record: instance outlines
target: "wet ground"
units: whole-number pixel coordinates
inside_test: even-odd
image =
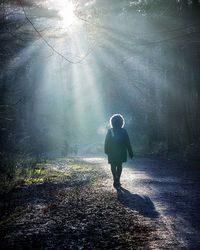
[[[64,177],[60,180],[25,186],[17,189],[8,194],[1,197],[0,206],[1,210],[0,225],[1,249],[129,249],[200,249],[199,230],[199,217],[198,213],[199,205],[199,180],[200,170],[197,165],[192,165],[180,163],[164,162],[146,159],[133,160],[124,166],[121,180],[122,186],[118,191],[112,187],[112,180],[109,166],[104,158],[81,158],[76,164],[76,168],[71,168],[66,160],[52,161],[51,167],[64,173],[72,173],[71,177]]]

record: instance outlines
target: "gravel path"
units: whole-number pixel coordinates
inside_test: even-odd
[[[163,165],[156,161],[144,160],[135,160],[125,165],[122,176],[122,188],[117,190],[113,188],[110,168],[104,158],[79,158],[75,167],[71,168],[65,160],[56,160],[51,163],[50,167],[64,173],[72,173],[71,178],[67,177],[54,181],[22,187],[2,197],[0,204],[1,211],[0,230],[1,249],[118,249],[200,249],[200,243],[198,237],[199,227],[198,208],[199,186],[198,182],[199,172],[198,168],[190,168],[176,167],[171,163]]]

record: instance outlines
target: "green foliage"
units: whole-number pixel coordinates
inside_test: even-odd
[[[27,155],[19,154],[15,154],[3,153],[5,154],[1,154],[2,158],[0,168],[0,193],[7,192],[13,188],[14,187],[20,185],[23,181],[23,177],[28,170],[34,167],[36,163],[36,159],[31,157]]]
[[[64,172],[52,169],[50,164],[48,163],[39,163],[34,165],[30,165],[30,166],[25,168],[25,167],[21,165],[17,166],[8,174],[7,175],[3,174],[0,175],[0,193],[6,193],[13,189],[13,188],[17,188],[23,185],[27,185],[38,184],[46,182],[54,181],[58,181],[64,178],[68,178],[72,177],[72,173]]]
[[[52,160],[46,160],[45,162],[35,163],[35,160],[31,158],[27,158],[20,162],[18,157],[18,162],[15,162],[15,166],[10,166],[10,172],[5,173],[1,173],[0,178],[0,193],[6,193],[16,188],[26,185],[41,184],[47,182],[59,182],[64,180],[73,178],[78,175],[82,173],[93,172],[93,170],[90,164],[81,161],[75,158],[69,158],[63,157],[65,158],[59,158]]]
[[[31,168],[26,171],[26,174],[24,180],[23,180],[25,185],[29,185],[34,184],[48,182],[52,181],[65,177],[71,177],[71,174],[69,173],[65,173],[55,170],[48,168],[48,163],[45,167],[45,164],[38,164],[37,163],[36,168]]]

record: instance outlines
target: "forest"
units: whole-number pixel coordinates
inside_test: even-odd
[[[199,76],[200,59],[199,40],[199,1],[194,0],[166,1],[159,0],[153,1],[116,1],[108,6],[107,1],[74,1],[71,9],[61,0],[56,3],[52,1],[8,1],[1,1],[1,26],[1,41],[0,61],[1,65],[0,86],[0,141],[1,167],[3,171],[7,169],[20,159],[29,157],[38,158],[49,154],[66,155],[71,153],[90,154],[100,154],[109,117],[114,113],[122,113],[126,119],[126,126],[130,132],[134,147],[137,155],[157,155],[167,157],[176,157],[190,159],[199,159],[200,145],[200,99]],[[66,17],[62,16],[66,7]]]
[[[4,187],[27,169],[34,168],[36,164],[57,158],[70,157],[104,157],[104,140],[109,124],[109,118],[115,113],[124,115],[125,120],[125,127],[128,131],[133,148],[134,158],[161,159],[165,162],[169,161],[192,162],[198,164],[200,157],[200,0],[77,0],[0,0],[0,183],[1,194],[5,192]]]

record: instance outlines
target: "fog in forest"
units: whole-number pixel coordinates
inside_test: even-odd
[[[119,113],[123,115],[126,122],[125,126],[130,135],[135,155],[142,156],[160,156],[168,158],[198,159],[200,150],[200,87],[199,83],[200,69],[200,14],[199,1],[175,0],[168,1],[160,0],[141,0],[133,1],[121,0],[109,1],[103,0],[33,1],[1,1],[0,52],[1,69],[0,76],[0,152],[4,167],[8,159],[15,159],[18,155],[40,157],[76,155],[102,155],[105,135],[109,125],[109,119],[112,114]]]

